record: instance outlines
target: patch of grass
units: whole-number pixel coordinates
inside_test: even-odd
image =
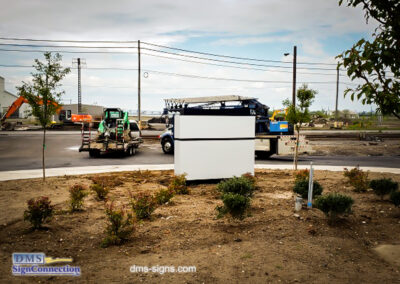
[[[246,253],[242,255],[241,258],[242,259],[250,259],[254,256],[250,253]]]

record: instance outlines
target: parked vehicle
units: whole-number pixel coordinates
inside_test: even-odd
[[[205,97],[191,98],[169,99],[165,100],[166,105],[163,114],[168,116],[170,123],[166,131],[159,137],[163,152],[171,155],[174,151],[174,137],[173,118],[175,113],[190,115],[252,115],[256,116],[255,135],[255,153],[258,158],[267,158],[274,154],[281,155],[293,154],[297,140],[294,134],[294,126],[283,120],[276,121],[275,112],[272,120],[268,115],[269,107],[259,102],[256,98],[237,96],[217,96],[215,97]],[[299,153],[304,153],[313,151],[304,136],[300,136],[299,141]],[[278,111],[286,114],[286,110],[280,110]]]
[[[128,113],[118,108],[107,108],[104,112],[104,118],[101,122],[93,140],[91,131],[90,124],[82,124],[82,144],[78,152],[86,151],[89,152],[90,157],[98,157],[102,153],[107,153],[116,152],[123,153],[130,156],[135,154],[141,143],[143,142],[140,136],[139,126],[136,121],[128,119]]]

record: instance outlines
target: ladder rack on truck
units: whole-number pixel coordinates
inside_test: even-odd
[[[256,98],[232,95],[228,96],[203,97],[191,98],[165,99],[164,115],[171,116],[170,120],[171,124],[166,131],[160,137],[162,148],[165,154],[173,153],[174,148],[173,119],[173,114],[178,113],[188,115],[252,115],[256,116],[256,125],[255,154],[260,158],[267,158],[273,154],[284,155],[293,154],[297,139],[294,135],[294,127],[286,121],[271,119],[268,114],[269,107],[259,102]],[[304,136],[299,136],[299,153],[313,152],[311,147]]]

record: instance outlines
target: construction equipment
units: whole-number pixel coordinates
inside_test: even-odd
[[[90,157],[97,157],[102,153],[119,152],[128,155],[134,155],[136,152],[139,146],[143,142],[140,137],[138,124],[134,121],[130,121],[128,118],[128,113],[118,108],[108,108],[104,110],[104,118],[100,123],[95,138],[92,139],[91,134],[91,128],[89,123],[82,123],[82,131],[81,129],[82,143],[79,152],[88,151]]]
[[[228,96],[204,97],[193,98],[165,99],[166,106],[163,113],[165,115],[171,116],[168,120],[172,122],[165,133],[159,136],[163,152],[171,155],[174,151],[174,139],[173,116],[176,113],[187,115],[248,115],[252,115],[256,116],[256,127],[255,152],[258,158],[267,158],[274,154],[281,155],[293,154],[294,152],[297,139],[295,135],[293,126],[286,121],[275,121],[275,115],[273,121],[268,115],[269,107],[259,102],[256,98],[232,95]],[[299,136],[299,153],[304,153],[313,151],[304,136]]]
[[[73,114],[67,115],[65,110],[62,110],[62,105],[59,105],[57,102],[48,100],[48,104],[51,104],[56,107],[56,112],[59,116],[59,119],[62,124],[71,124],[92,122],[92,116],[87,114]],[[15,125],[11,123],[8,126],[5,122],[8,118],[20,108],[24,103],[28,103],[28,100],[22,96],[20,96],[13,102],[6,112],[2,117],[0,121],[2,130],[3,129],[13,130],[16,124]],[[39,100],[38,102],[41,106],[43,104],[43,100]],[[56,122],[52,122],[52,126],[56,125]]]
[[[270,116],[270,121],[271,121],[282,120],[276,116],[279,116],[277,115],[284,114],[283,120],[285,119],[288,112],[288,108],[284,108],[286,109],[282,109],[274,110],[274,111],[271,117]]]

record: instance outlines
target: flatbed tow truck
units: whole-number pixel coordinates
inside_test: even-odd
[[[288,155],[294,153],[297,138],[294,134],[294,127],[286,121],[275,119],[276,114],[284,112],[286,116],[286,110],[277,110],[271,118],[268,114],[269,107],[259,102],[256,98],[232,95],[226,96],[205,97],[189,98],[165,99],[165,106],[163,115],[167,115],[171,123],[168,128],[160,137],[161,145],[164,153],[171,154],[174,152],[174,139],[173,116],[176,113],[188,115],[252,115],[256,116],[255,135],[255,153],[257,157],[262,159],[267,158],[274,154],[281,155]],[[300,134],[299,141],[299,153],[308,153],[312,152],[311,146],[304,136]]]

